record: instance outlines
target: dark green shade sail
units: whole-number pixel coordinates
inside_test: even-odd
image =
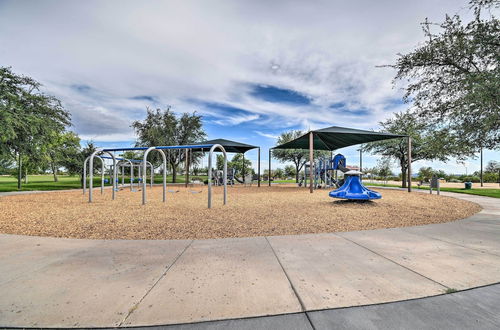
[[[234,141],[223,139],[216,139],[212,140],[209,140],[196,143],[197,144],[209,145],[218,144],[222,145],[226,151],[226,152],[235,153],[244,153],[252,149],[258,148],[260,147]],[[201,151],[201,149],[193,149],[193,151]],[[204,151],[209,151],[209,149],[204,149]],[[214,151],[219,151],[218,149]]]
[[[389,133],[369,131],[335,126],[317,130],[313,130],[313,143],[314,150],[327,150],[331,151],[345,147],[360,144],[377,141],[389,139],[406,137],[406,135],[400,135]],[[293,140],[273,148],[271,149],[309,149],[309,132]]]

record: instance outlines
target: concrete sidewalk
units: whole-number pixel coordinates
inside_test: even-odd
[[[444,224],[345,233],[207,240],[126,241],[86,240],[0,235],[0,326],[35,327],[102,327],[160,325],[298,313],[294,324],[301,329],[303,311],[312,319],[317,310],[375,304],[439,295],[450,289],[465,289],[500,282],[500,200],[485,197],[446,193],[450,196],[473,201],[482,205],[483,211],[466,219]]]
[[[500,285],[493,285],[450,294],[399,302],[366,306],[335,309],[262,317],[164,326],[141,328],[137,329],[166,330],[211,330],[232,329],[249,330],[260,329],[293,330],[314,329],[318,330],[343,329],[440,329],[500,329]]]

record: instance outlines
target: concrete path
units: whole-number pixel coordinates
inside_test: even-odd
[[[403,228],[343,233],[213,240],[127,241],[84,240],[0,235],[0,326],[35,327],[103,327],[161,325],[243,318],[295,313],[286,317],[276,316],[266,319],[269,328],[280,328],[276,324],[289,324],[305,330],[315,318],[315,328],[330,327],[330,317],[324,318],[319,310],[337,308],[332,314],[344,310],[339,308],[383,303],[439,295],[450,289],[460,290],[500,282],[500,200],[477,196],[443,193],[458,198],[470,200],[481,204],[484,209],[472,217],[451,223]],[[380,313],[390,318],[390,313],[376,310],[367,324],[382,327],[387,323],[378,323]],[[346,320],[335,325],[357,326]]]
[[[439,329],[500,329],[500,285],[493,285],[450,294],[399,302],[366,306],[335,309],[262,317],[186,324],[143,328],[137,329],[166,330],[210,330],[233,329],[249,330],[260,329],[291,330],[314,329],[318,330],[345,329]]]

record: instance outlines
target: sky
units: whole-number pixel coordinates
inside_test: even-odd
[[[283,131],[317,129],[330,126],[342,126],[361,129],[380,129],[379,122],[409,107],[401,101],[403,85],[393,85],[394,69],[379,66],[395,63],[398,53],[407,53],[424,41],[420,23],[427,17],[432,21],[441,22],[446,13],[468,16],[467,2],[458,0],[381,1],[263,1],[78,1],[0,1],[0,66],[11,66],[14,72],[29,75],[43,84],[43,90],[58,97],[72,116],[73,130],[80,135],[83,143],[90,140],[103,147],[133,146],[135,138],[131,123],[145,118],[146,108],[171,108],[175,113],[196,112],[202,116],[209,139],[224,138],[260,146],[262,150],[262,167],[267,169],[267,149],[275,145],[277,136]],[[477,158],[461,165],[452,160],[447,163],[435,162],[415,162],[414,169],[427,165],[453,173],[472,172],[480,168]],[[357,147],[340,149],[351,165],[359,162]],[[363,166],[374,167],[379,156],[364,155]],[[484,160],[500,160],[499,152],[485,151]],[[257,166],[257,153],[251,150],[246,156]],[[285,165],[274,162],[273,167]]]

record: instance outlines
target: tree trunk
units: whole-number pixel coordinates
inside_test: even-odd
[[[401,172],[402,176],[402,188],[407,188],[407,170],[406,168],[402,168]]]
[[[52,162],[51,161],[51,165],[54,181],[54,182],[58,182],[57,169],[54,163]]]
[[[22,160],[21,153],[18,153],[18,183],[17,181],[18,190],[21,190],[22,186]]]
[[[175,164],[171,164],[172,168],[172,171],[173,183],[176,183],[177,173],[176,174],[177,165]]]
[[[295,175],[296,179],[296,183],[299,183],[299,167],[296,163],[295,165],[296,169],[296,173]]]
[[[26,167],[25,168],[25,173],[24,180],[24,184],[28,184],[28,171]]]

